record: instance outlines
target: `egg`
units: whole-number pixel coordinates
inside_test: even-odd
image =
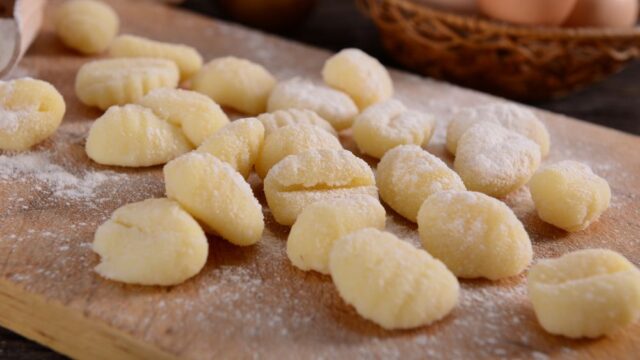
[[[638,13],[638,0],[578,0],[574,9],[565,24],[566,26],[575,27],[629,27],[636,24]]]
[[[500,20],[517,24],[530,25],[539,25],[554,26],[563,24],[565,20],[569,17],[578,0],[478,0],[478,5],[481,12],[490,17]]]
[[[477,13],[477,0],[420,0],[417,2],[439,9],[444,10],[448,10],[457,12],[470,13]]]

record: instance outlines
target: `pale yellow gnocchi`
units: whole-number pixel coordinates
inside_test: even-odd
[[[62,122],[66,108],[64,99],[54,86],[44,81],[27,78],[23,78],[5,82],[0,80],[0,150],[25,150],[53,135]]]
[[[331,124],[313,111],[305,109],[288,109],[286,110],[277,110],[273,112],[260,114],[257,118],[262,122],[265,129],[265,136],[268,136],[272,132],[281,127],[289,125],[305,124],[318,126],[337,137],[337,133]]]
[[[126,205],[116,210],[107,221],[97,229],[92,248],[102,259],[95,269],[97,273],[108,279],[132,284],[169,286],[181,283],[199,273],[206,263],[208,252],[208,244],[207,239],[201,227],[177,202],[162,197],[162,199],[151,199]]]
[[[385,229],[385,210],[378,200],[368,195],[358,195],[346,198],[322,200],[313,203],[305,208],[298,217],[291,229],[287,241],[287,255],[294,266],[304,271],[313,270],[329,275],[329,255],[335,241],[344,236],[363,228],[370,228]]]
[[[541,260],[530,269],[528,277],[528,294],[537,318],[542,327],[550,333],[573,338],[587,337],[592,338],[610,334],[636,321],[640,316],[640,271],[622,255],[613,251],[604,249],[587,249],[568,253],[558,258]]]
[[[179,157],[165,165],[163,169],[167,196],[179,202],[183,208],[202,223],[205,227],[205,231],[214,233],[219,235],[233,244],[241,246],[248,246],[258,242],[264,229],[264,222],[261,205],[255,197],[249,184],[230,165],[207,153],[192,152]]]
[[[443,318],[456,306],[459,294],[459,284],[456,278],[443,263],[392,234],[371,228],[366,228],[342,237],[335,242],[329,257],[329,267],[331,276],[343,300],[354,306],[358,314],[386,329],[408,329],[430,324]]]
[[[88,0],[72,0],[62,3],[56,10],[54,16],[55,32],[65,45],[84,54],[97,54],[106,50],[109,46],[118,32],[119,26],[119,19],[117,14],[109,5],[102,1]]]

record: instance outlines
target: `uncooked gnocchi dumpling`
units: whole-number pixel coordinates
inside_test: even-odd
[[[84,64],[77,73],[75,85],[75,90],[80,101],[89,106],[96,106],[103,110],[113,105],[122,105],[137,102],[144,96],[154,89],[165,87],[175,88],[179,80],[179,72],[174,62],[163,59],[141,58],[122,58],[116,59],[97,60]]]
[[[446,144],[447,149],[454,155],[456,155],[457,145],[460,138],[466,130],[477,122],[486,121],[497,123],[508,129],[516,132],[526,137],[535,142],[540,146],[542,157],[546,157],[549,152],[550,144],[550,137],[548,131],[545,126],[538,118],[534,112],[518,105],[505,103],[506,104],[492,104],[463,109],[454,113],[453,118],[447,127]]]
[[[359,115],[355,119],[353,126],[353,137],[361,152],[379,159],[389,150],[399,145],[412,144],[420,146],[427,145],[431,137],[435,121],[431,115],[408,110],[400,101],[392,99],[387,101],[375,104],[367,108]]]
[[[262,179],[266,176],[268,171],[277,163],[287,156],[296,154],[313,149],[320,149],[339,150],[343,148],[337,138],[321,128],[313,125],[289,125],[278,129],[274,131],[266,138],[258,159],[256,163],[256,172]]]
[[[529,185],[532,198],[539,216],[544,221],[567,231],[579,231],[586,228],[597,219],[609,207],[611,196],[611,190],[606,180],[593,173],[588,165],[574,161],[563,161],[540,169],[531,179]]]
[[[110,56],[118,58],[129,58],[133,57],[154,58],[160,58],[173,61],[179,69],[182,81],[188,79],[201,69],[203,62],[202,57],[195,48],[181,44],[167,43],[132,35],[119,35],[113,42],[110,47],[109,52]]]
[[[457,304],[459,292],[459,284],[455,276],[447,269],[443,263],[392,234],[367,227],[336,240],[330,255],[329,266],[332,279],[344,301],[352,305],[361,316],[372,321],[386,329],[408,329],[430,324],[445,317]]]
[[[178,202],[193,216],[205,226],[205,230],[219,234],[223,238],[236,245],[245,246],[255,244],[261,237],[264,227],[264,222],[261,205],[255,197],[249,184],[230,165],[207,153],[191,152],[180,157],[166,164],[163,170],[167,195]]]
[[[247,60],[234,57],[224,57],[210,61],[192,78],[192,89],[208,96],[221,105],[230,107],[250,115],[255,115],[265,112],[269,95],[276,84],[276,79],[262,66]]]
[[[130,104],[122,107],[114,106],[110,108],[92,124],[86,143],[86,154],[94,161],[101,164],[131,167],[142,167],[163,164],[191,150],[192,146],[178,127],[158,118],[150,109],[138,105]]]
[[[347,198],[323,200],[313,203],[303,210],[292,227],[287,240],[287,255],[293,265],[302,270],[313,270],[329,275],[329,255],[335,241],[348,234],[364,228],[370,228],[385,229],[385,210],[378,200],[368,195],[358,195]]]
[[[66,108],[64,99],[54,86],[44,81],[27,78],[23,78],[6,82],[0,80],[0,150],[25,150],[51,136],[61,124]]]
[[[202,94],[196,92],[179,89],[165,88],[160,88],[152,91],[137,102],[141,105],[151,109],[161,118],[181,128],[186,136],[194,146],[198,146],[218,130],[229,123],[227,115],[222,111],[221,107],[208,97]]]
[[[526,269],[532,258],[532,246],[529,237],[522,224],[508,206],[496,199],[480,193],[464,191],[445,191],[434,194],[425,200],[418,215],[418,228],[422,244],[429,253],[440,260],[457,276],[463,278],[478,278],[482,277],[493,280],[516,275]]]
[[[207,260],[208,248],[207,239],[201,227],[177,202],[164,198],[147,200],[126,205],[116,210],[107,221],[96,230],[93,249],[102,259],[95,269],[97,273],[108,279],[132,284],[169,286],[181,283],[200,272]]]
[[[236,170],[246,178],[249,176],[250,172],[257,160],[264,142],[264,128],[260,121],[255,118],[238,119],[230,123],[215,133],[199,146],[197,151],[208,153],[229,164]]]
[[[376,175],[376,180],[382,200],[398,213],[409,220],[415,222],[420,207],[426,198],[439,191],[446,190],[465,190],[465,186],[459,176],[440,159],[416,145],[403,145],[394,148],[386,153],[378,164]]]
[[[337,136],[337,133],[331,124],[313,111],[305,109],[289,109],[285,110],[277,110],[273,112],[261,114],[257,118],[261,121],[265,128],[265,136],[268,136],[272,132],[281,127],[300,124],[314,125],[322,128],[332,134]]]
[[[268,101],[268,111],[272,112],[278,110],[283,110],[295,108],[312,110],[324,119],[325,119],[338,131],[348,128],[352,125],[354,117],[358,114],[358,109],[354,102],[345,94],[339,91],[323,86],[314,84],[309,80],[301,78],[293,78],[286,81],[280,82],[273,90]]]
[[[379,61],[360,50],[353,48],[349,48],[341,51],[330,58],[325,62],[322,73],[325,82],[329,85],[346,93],[352,97],[360,109],[362,110],[376,103],[389,99],[393,94],[393,86],[392,81],[387,70]]]
[[[459,140],[454,164],[454,168],[460,176],[469,190],[482,192],[495,197],[501,197],[517,189],[527,183],[539,166],[541,159],[541,153],[538,144],[515,132],[507,129],[498,124],[491,122],[479,122],[470,127]]]
[[[264,181],[264,190],[267,201],[275,220],[282,225],[292,225],[298,216],[306,206],[316,201],[327,199],[343,198],[359,194],[369,195],[377,198],[377,192],[374,175],[370,167],[365,162],[346,150],[333,150],[321,149],[319,150],[311,150],[295,155],[288,156],[271,168]]]
[[[618,329],[633,323],[640,317],[640,271],[622,255],[610,250],[602,249],[587,249],[573,252],[554,259],[541,260],[530,269],[528,277],[528,293],[538,320],[543,328],[550,333],[575,338],[586,337],[593,338],[614,333]]]
[[[71,0],[63,3],[56,9],[54,19],[56,33],[65,45],[84,54],[99,54],[107,49],[118,32],[119,24],[119,19],[117,13],[108,5],[104,2],[91,0]]]

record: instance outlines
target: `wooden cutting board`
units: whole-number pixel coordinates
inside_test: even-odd
[[[356,315],[339,297],[329,277],[300,271],[291,266],[284,253],[288,228],[277,225],[265,206],[266,230],[258,246],[238,248],[219,238],[211,237],[209,262],[199,275],[181,285],[168,288],[131,286],[104,280],[91,271],[99,259],[89,248],[95,229],[117,208],[128,203],[164,194],[160,167],[132,170],[99,166],[88,160],[83,149],[86,133],[99,111],[81,105],[73,93],[74,73],[88,59],[67,51],[53,35],[49,17],[41,35],[12,76],[31,76],[50,81],[64,94],[68,106],[67,117],[55,136],[29,153],[0,155],[0,324],[67,355],[84,359],[147,358],[353,358],[530,358],[635,358],[640,351],[640,323],[605,339],[576,341],[549,335],[538,326],[527,297],[524,276],[496,282],[463,280],[459,305],[448,317],[432,326],[409,331],[386,331]],[[525,225],[534,243],[535,258],[554,257],[580,248],[605,247],[621,252],[638,265],[640,261],[640,138],[556,115],[540,112],[552,136],[552,152],[546,163],[569,158],[589,163],[597,173],[608,179],[613,189],[612,206],[598,222],[585,231],[569,235],[542,222],[536,217],[528,189],[521,189],[505,199]],[[330,53],[200,16],[141,1],[112,0],[122,20],[122,31],[197,47],[206,59],[233,54],[262,63],[281,79],[299,75],[319,80],[320,68]],[[442,149],[447,116],[454,108],[503,100],[401,72],[392,71],[398,98],[414,109],[432,111],[440,117],[439,128],[428,150],[452,162]],[[416,227],[388,210],[387,229],[419,246]],[[260,181],[253,175],[251,183],[259,199],[265,204]],[[349,136],[342,137],[346,148],[355,149]]]

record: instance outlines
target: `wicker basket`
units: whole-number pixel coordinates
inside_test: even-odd
[[[375,22],[379,28],[384,46],[400,63],[425,75],[448,80],[470,87],[521,100],[539,100],[562,96],[599,80],[620,70],[630,61],[640,56],[640,29],[551,28],[525,27],[505,24],[473,16],[469,16],[436,10],[409,0],[356,0],[360,6]]]

